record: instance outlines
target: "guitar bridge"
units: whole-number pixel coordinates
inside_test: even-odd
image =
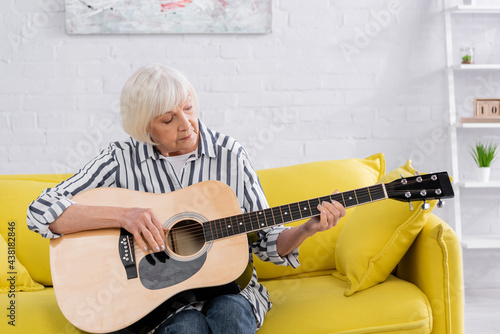
[[[126,271],[127,279],[133,279],[138,277],[137,269],[135,259],[133,236],[131,233],[122,228],[121,229],[118,247],[119,251],[119,255],[122,263]]]

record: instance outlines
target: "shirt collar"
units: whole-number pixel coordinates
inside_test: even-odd
[[[216,158],[217,156],[215,147],[216,139],[214,135],[211,130],[206,127],[201,121],[199,121],[200,137],[197,149],[197,156],[206,155],[212,158]],[[157,160],[160,159],[160,154],[155,150],[153,145],[135,140],[136,139],[131,138],[133,143],[136,148],[137,160],[141,163],[149,159]]]
[[[198,156],[205,155],[212,158],[216,158],[217,156],[215,147],[216,145],[216,139],[212,131],[205,126],[201,121],[199,121],[200,139],[198,145]]]

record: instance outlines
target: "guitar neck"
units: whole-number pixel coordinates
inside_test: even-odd
[[[320,214],[317,205],[325,201],[328,202],[334,200],[340,203],[346,208],[348,208],[381,200],[388,198],[384,183],[363,188],[358,189],[293,203],[229,217],[206,222],[203,225],[204,232],[206,241],[212,241],[240,234],[244,234],[257,231],[278,225],[284,224],[312,217]]]

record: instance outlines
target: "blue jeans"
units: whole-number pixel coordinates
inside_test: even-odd
[[[155,334],[220,334],[256,334],[256,320],[250,303],[242,296],[238,294],[232,294],[230,295],[223,295],[215,298],[209,302],[205,309],[204,313],[194,310],[184,310],[173,315],[169,318],[156,329]]]

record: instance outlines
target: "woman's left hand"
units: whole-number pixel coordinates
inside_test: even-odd
[[[281,232],[277,240],[277,251],[280,256],[285,256],[301,245],[304,241],[304,240],[318,232],[325,231],[336,225],[341,218],[345,216],[346,212],[345,208],[339,202],[333,201],[331,202],[324,202],[318,205],[318,208],[320,215],[313,217],[303,224]]]
[[[311,236],[318,232],[325,231],[337,225],[338,221],[346,215],[346,211],[343,205],[336,201],[328,202],[324,201],[316,207],[320,211],[320,215],[312,218],[305,223],[304,224],[305,231]]]

